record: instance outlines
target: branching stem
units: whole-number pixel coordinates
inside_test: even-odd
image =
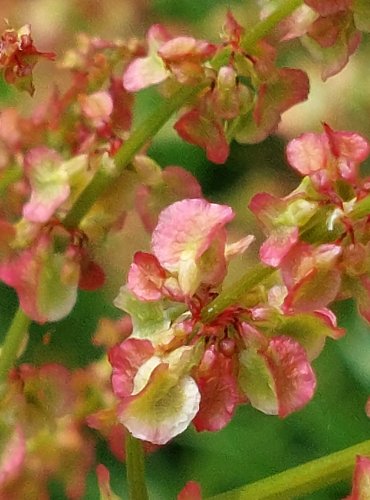
[[[280,0],[279,4],[275,8],[273,12],[267,17],[258,23],[251,29],[247,32],[242,41],[241,46],[247,51],[254,48],[254,45],[260,40],[270,33],[281,21],[290,15],[299,7],[304,3],[303,0]]]
[[[237,303],[243,295],[251,290],[272,275],[277,270],[274,268],[265,266],[262,264],[258,264],[254,266],[238,281],[229,286],[226,290],[222,291],[218,296],[203,309],[202,314],[202,320],[205,322],[209,322],[216,318],[222,311],[233,304]]]
[[[370,439],[343,450],[309,462],[237,489],[214,496],[207,500],[286,500],[294,498],[298,498],[303,495],[316,491],[336,483],[340,481],[350,479],[354,467],[356,455],[370,455]]]

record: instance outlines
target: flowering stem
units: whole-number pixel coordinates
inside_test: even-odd
[[[277,269],[265,266],[261,264],[257,264],[250,270],[238,281],[223,291],[211,302],[202,310],[202,320],[205,322],[209,322],[216,318],[221,312],[231,305],[237,303],[243,295],[259,284],[274,273]]]
[[[95,202],[109,186],[113,184],[115,180],[131,161],[136,153],[150,140],[151,140],[174,113],[191,100],[205,87],[204,83],[197,86],[184,86],[179,91],[163,104],[161,108],[154,111],[132,134],[116,153],[115,158],[117,169],[114,176],[111,171],[99,170],[85,189],[81,194],[63,221],[64,227],[71,228],[77,227],[81,220],[86,214]],[[243,48],[247,49],[252,47],[260,39],[266,35],[283,19],[289,15],[298,7],[303,3],[303,0],[282,0],[272,14],[257,24],[245,36],[242,43]]]
[[[14,364],[26,334],[31,321],[21,308],[18,309],[8,330],[1,350],[0,363],[0,382],[4,382],[10,369]]]
[[[163,103],[160,108],[155,110],[130,136],[117,152],[115,156],[116,169],[114,173],[103,169],[99,170],[88,185],[81,194],[63,221],[63,225],[68,228],[73,228],[78,226],[81,220],[86,214],[98,198],[103,194],[106,189],[114,183],[117,178],[129,164],[142,147],[151,140],[170,118],[171,116],[183,106],[194,99],[199,92],[205,87],[204,83],[197,86],[184,86],[174,95]]]
[[[251,49],[257,41],[261,39],[271,32],[276,27],[278,23],[291,14],[299,7],[303,4],[303,0],[281,0],[272,13],[267,17],[258,23],[250,30],[246,34],[243,38],[241,45],[245,50]]]
[[[134,156],[162,127],[174,113],[191,100],[205,87],[204,83],[197,86],[184,86],[179,91],[163,104],[161,108],[155,111],[133,132],[129,138],[116,153],[115,157],[117,168],[116,175],[103,170],[98,171],[85,189],[81,194],[63,221],[64,226],[68,228],[77,227],[81,220],[101,194],[110,186],[131,161]],[[303,0],[282,0],[272,14],[254,26],[245,36],[242,43],[243,48],[247,49],[252,47],[257,41],[266,35],[283,19],[289,15],[298,7],[303,3]]]
[[[352,474],[356,455],[370,455],[370,439],[343,450],[309,462],[274,475],[251,484],[210,498],[207,500],[239,500],[250,499],[267,500],[295,498],[318,490],[341,481],[350,479]]]
[[[126,435],[126,464],[127,478],[129,497],[130,500],[148,500],[148,496],[145,479],[145,467],[144,452],[142,442],[138,439],[134,437],[127,430]]]

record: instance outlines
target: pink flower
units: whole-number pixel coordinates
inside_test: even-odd
[[[230,207],[210,203],[203,199],[187,199],[173,204],[162,211],[152,237],[153,255],[141,252],[136,254],[129,272],[127,287],[122,287],[114,304],[131,315],[133,327],[131,337],[111,350],[110,359],[113,369],[112,386],[118,399],[118,419],[136,437],[157,444],[164,444],[193,423],[198,431],[216,431],[222,429],[231,419],[238,404],[249,402],[263,412],[284,417],[300,409],[312,399],[317,381],[310,363],[322,350],[326,337],[338,338],[343,332],[337,327],[335,316],[324,307],[337,295],[341,282],[338,261],[342,251],[340,245],[328,244],[315,247],[295,240],[279,258],[285,284],[261,290],[252,296],[250,305],[248,296],[229,306],[208,323],[204,323],[201,310],[217,296],[219,286],[224,279],[229,258],[244,251],[254,238],[249,236],[231,245],[226,245],[226,225],[234,216]],[[282,225],[297,232],[314,214],[318,204],[304,200],[304,192],[298,191],[282,201],[262,195],[254,200],[254,205],[261,220],[274,231]],[[323,298],[317,290],[322,280],[329,285]]]
[[[168,271],[177,274],[180,286],[185,294],[192,295],[201,282],[216,285],[222,281],[226,272],[225,248],[226,236],[224,225],[235,217],[232,209],[228,206],[212,204],[202,199],[189,199],[175,203],[162,211],[156,228],[153,233],[152,240],[152,246],[154,253],[162,267]]]
[[[126,90],[130,92],[135,92],[148,86],[162,82],[169,74],[162,59],[158,56],[158,49],[171,37],[163,26],[156,24],[150,28],[147,35],[148,51],[148,56],[135,59],[134,61],[130,63],[125,72],[123,78],[123,85]]]
[[[166,42],[159,48],[158,53],[163,60],[166,66],[180,83],[186,84],[197,81],[197,78],[202,78],[204,75],[203,61],[204,62],[212,58],[216,51],[216,46],[204,40],[197,40],[191,37],[185,36],[180,36]]]
[[[291,308],[296,311],[311,311],[325,307],[336,298],[339,292],[341,284],[341,273],[338,265],[340,256],[342,251],[340,246],[332,244],[321,245],[317,247],[311,247],[310,245],[302,243],[297,243],[284,258],[281,263],[282,276],[288,289],[288,294],[284,301],[284,305],[288,310]]]
[[[361,38],[361,34],[359,30],[368,31],[369,25],[367,20],[369,9],[367,2],[354,2],[350,0],[328,0],[324,2],[319,0],[305,0],[305,4],[312,9],[301,9],[303,15],[302,26],[297,28],[293,23],[294,16],[291,16],[290,25],[290,37],[301,36],[301,41],[315,60],[321,63],[323,80],[338,73],[347,63],[349,58],[359,45]]]
[[[132,291],[135,295],[137,297],[142,300],[153,301],[161,299],[162,293],[162,288],[165,282],[166,274],[164,270],[160,265],[155,256],[142,252],[136,252],[134,256],[134,260],[130,267],[128,275],[128,289]]]
[[[137,189],[135,197],[135,207],[147,231],[152,233],[158,222],[159,213],[167,206],[176,201],[186,198],[202,198],[202,193],[201,186],[194,176],[183,168],[178,166],[168,166],[163,169],[160,168],[158,164],[148,157],[143,155],[136,155],[134,162],[135,168],[142,182]]]
[[[113,111],[113,100],[108,91],[99,91],[89,95],[83,94],[79,96],[79,101],[81,108],[82,114],[91,122],[94,127],[98,128],[104,126],[108,121]]]
[[[39,147],[33,149],[28,152],[25,158],[25,173],[29,177],[32,191],[30,201],[26,203],[23,209],[23,213],[24,217],[33,222],[44,222],[48,221],[55,211],[68,197],[70,192],[67,175],[60,167],[62,159],[56,151],[43,147]]]
[[[359,164],[367,158],[370,152],[370,146],[366,139],[360,135],[355,133],[343,131],[334,131],[325,124],[325,132],[321,134],[310,133],[306,133],[295,139],[290,142],[287,147],[287,158],[290,165],[303,175],[309,175],[317,188],[321,191],[325,191],[332,187],[332,184],[339,179],[341,179],[353,184],[357,181]]]
[[[305,351],[297,341],[285,336],[277,336],[257,347],[250,347],[240,353],[240,370],[239,381],[243,390],[253,406],[265,413],[284,417],[306,405],[313,396],[316,384],[316,380]],[[246,339],[249,343],[248,333]]]
[[[123,84],[126,90],[130,92],[134,92],[151,85],[160,83],[172,75],[181,83],[191,83],[198,77],[202,77],[204,72],[202,63],[212,57],[217,49],[214,45],[202,40],[197,40],[191,37],[182,36],[174,38],[170,37],[165,28],[158,24],[156,24],[149,29],[147,37],[148,47],[148,55],[134,60],[128,67],[125,72],[123,78]]]
[[[24,162],[25,173],[30,182],[31,190],[31,199],[23,206],[23,215],[28,221],[44,223],[50,220],[59,207],[67,200],[71,193],[71,187],[82,173],[83,176],[87,167],[87,157],[84,155],[77,156],[67,161],[63,161],[60,155],[54,150],[41,146],[32,149],[26,154]]]
[[[217,431],[225,427],[232,417],[237,406],[241,399],[236,379],[234,373],[234,364],[232,359],[219,352],[213,346],[205,351],[201,362],[197,371],[196,381],[200,390],[201,398],[199,410],[193,421],[195,427],[197,431]]]
[[[165,364],[160,364],[153,371],[148,383],[142,391],[122,400],[118,410],[118,418],[135,437],[157,444],[165,444],[171,439],[185,430],[195,416],[199,409],[200,397],[199,391],[195,382],[192,378],[187,376],[180,379],[172,375]]]
[[[192,144],[197,145],[206,150],[207,158],[211,161],[218,164],[223,164],[226,160],[229,154],[229,145],[225,135],[222,120],[209,113],[208,116],[199,109],[195,108],[183,114],[174,126],[181,138]]]
[[[109,361],[113,367],[112,380],[113,391],[120,399],[131,394],[133,390],[133,380],[140,366],[154,355],[154,349],[152,345],[148,340],[134,339],[128,339],[123,342],[114,346],[109,352]]]
[[[32,71],[39,58],[45,58],[50,60],[54,60],[55,54],[51,52],[39,52],[34,45],[31,35],[31,26],[28,23],[16,31],[10,28],[4,31],[1,36],[0,53],[0,68],[4,70],[4,77],[7,82],[15,85],[18,89],[27,91],[32,96],[35,92],[32,76]]]
[[[136,437],[157,444],[164,444],[177,435],[185,430],[199,410],[200,395],[197,385],[192,377],[188,373],[195,361],[196,352],[193,348],[184,347],[174,351],[167,356],[160,357],[156,355],[146,357],[151,344],[147,341],[141,341],[146,359],[132,350],[134,339],[128,339],[122,344],[111,350],[110,361],[113,367],[113,388],[120,400],[118,408],[118,420]],[[128,349],[130,344],[131,361],[125,358],[124,350]],[[140,346],[140,341],[136,339],[136,344]]]
[[[24,250],[14,257],[0,264],[0,279],[8,285],[13,287],[17,292],[20,304],[25,313],[35,321],[42,323],[49,321],[57,321],[67,315],[73,307],[77,298],[77,290],[79,275],[79,264],[75,259],[61,253],[56,253],[51,240],[48,236],[44,235],[30,247]]]
[[[298,194],[289,196],[285,199],[281,199],[267,193],[259,193],[251,199],[249,207],[263,225],[268,235],[268,239],[263,243],[260,249],[260,257],[263,262],[267,264],[275,267],[279,266],[282,260],[299,240],[299,228],[305,225],[317,211],[317,203],[306,200],[303,195]]]

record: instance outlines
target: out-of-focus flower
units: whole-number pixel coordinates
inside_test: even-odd
[[[27,91],[32,96],[35,90],[32,78],[32,71],[35,65],[40,58],[46,58],[50,60],[54,60],[55,54],[51,52],[39,52],[34,45],[31,35],[31,28],[29,24],[26,24],[17,31],[11,28],[8,29],[3,32],[0,39],[0,69],[4,69],[4,77],[7,83],[14,84],[18,89]]]

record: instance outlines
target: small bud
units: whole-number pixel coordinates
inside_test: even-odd
[[[225,338],[221,340],[219,345],[220,349],[220,350],[226,357],[230,357],[235,353],[236,349],[236,344],[234,339],[229,338]]]
[[[234,69],[229,66],[224,66],[222,67],[221,67],[218,74],[217,83],[220,90],[229,90],[229,91],[236,87],[236,74],[234,70]]]

